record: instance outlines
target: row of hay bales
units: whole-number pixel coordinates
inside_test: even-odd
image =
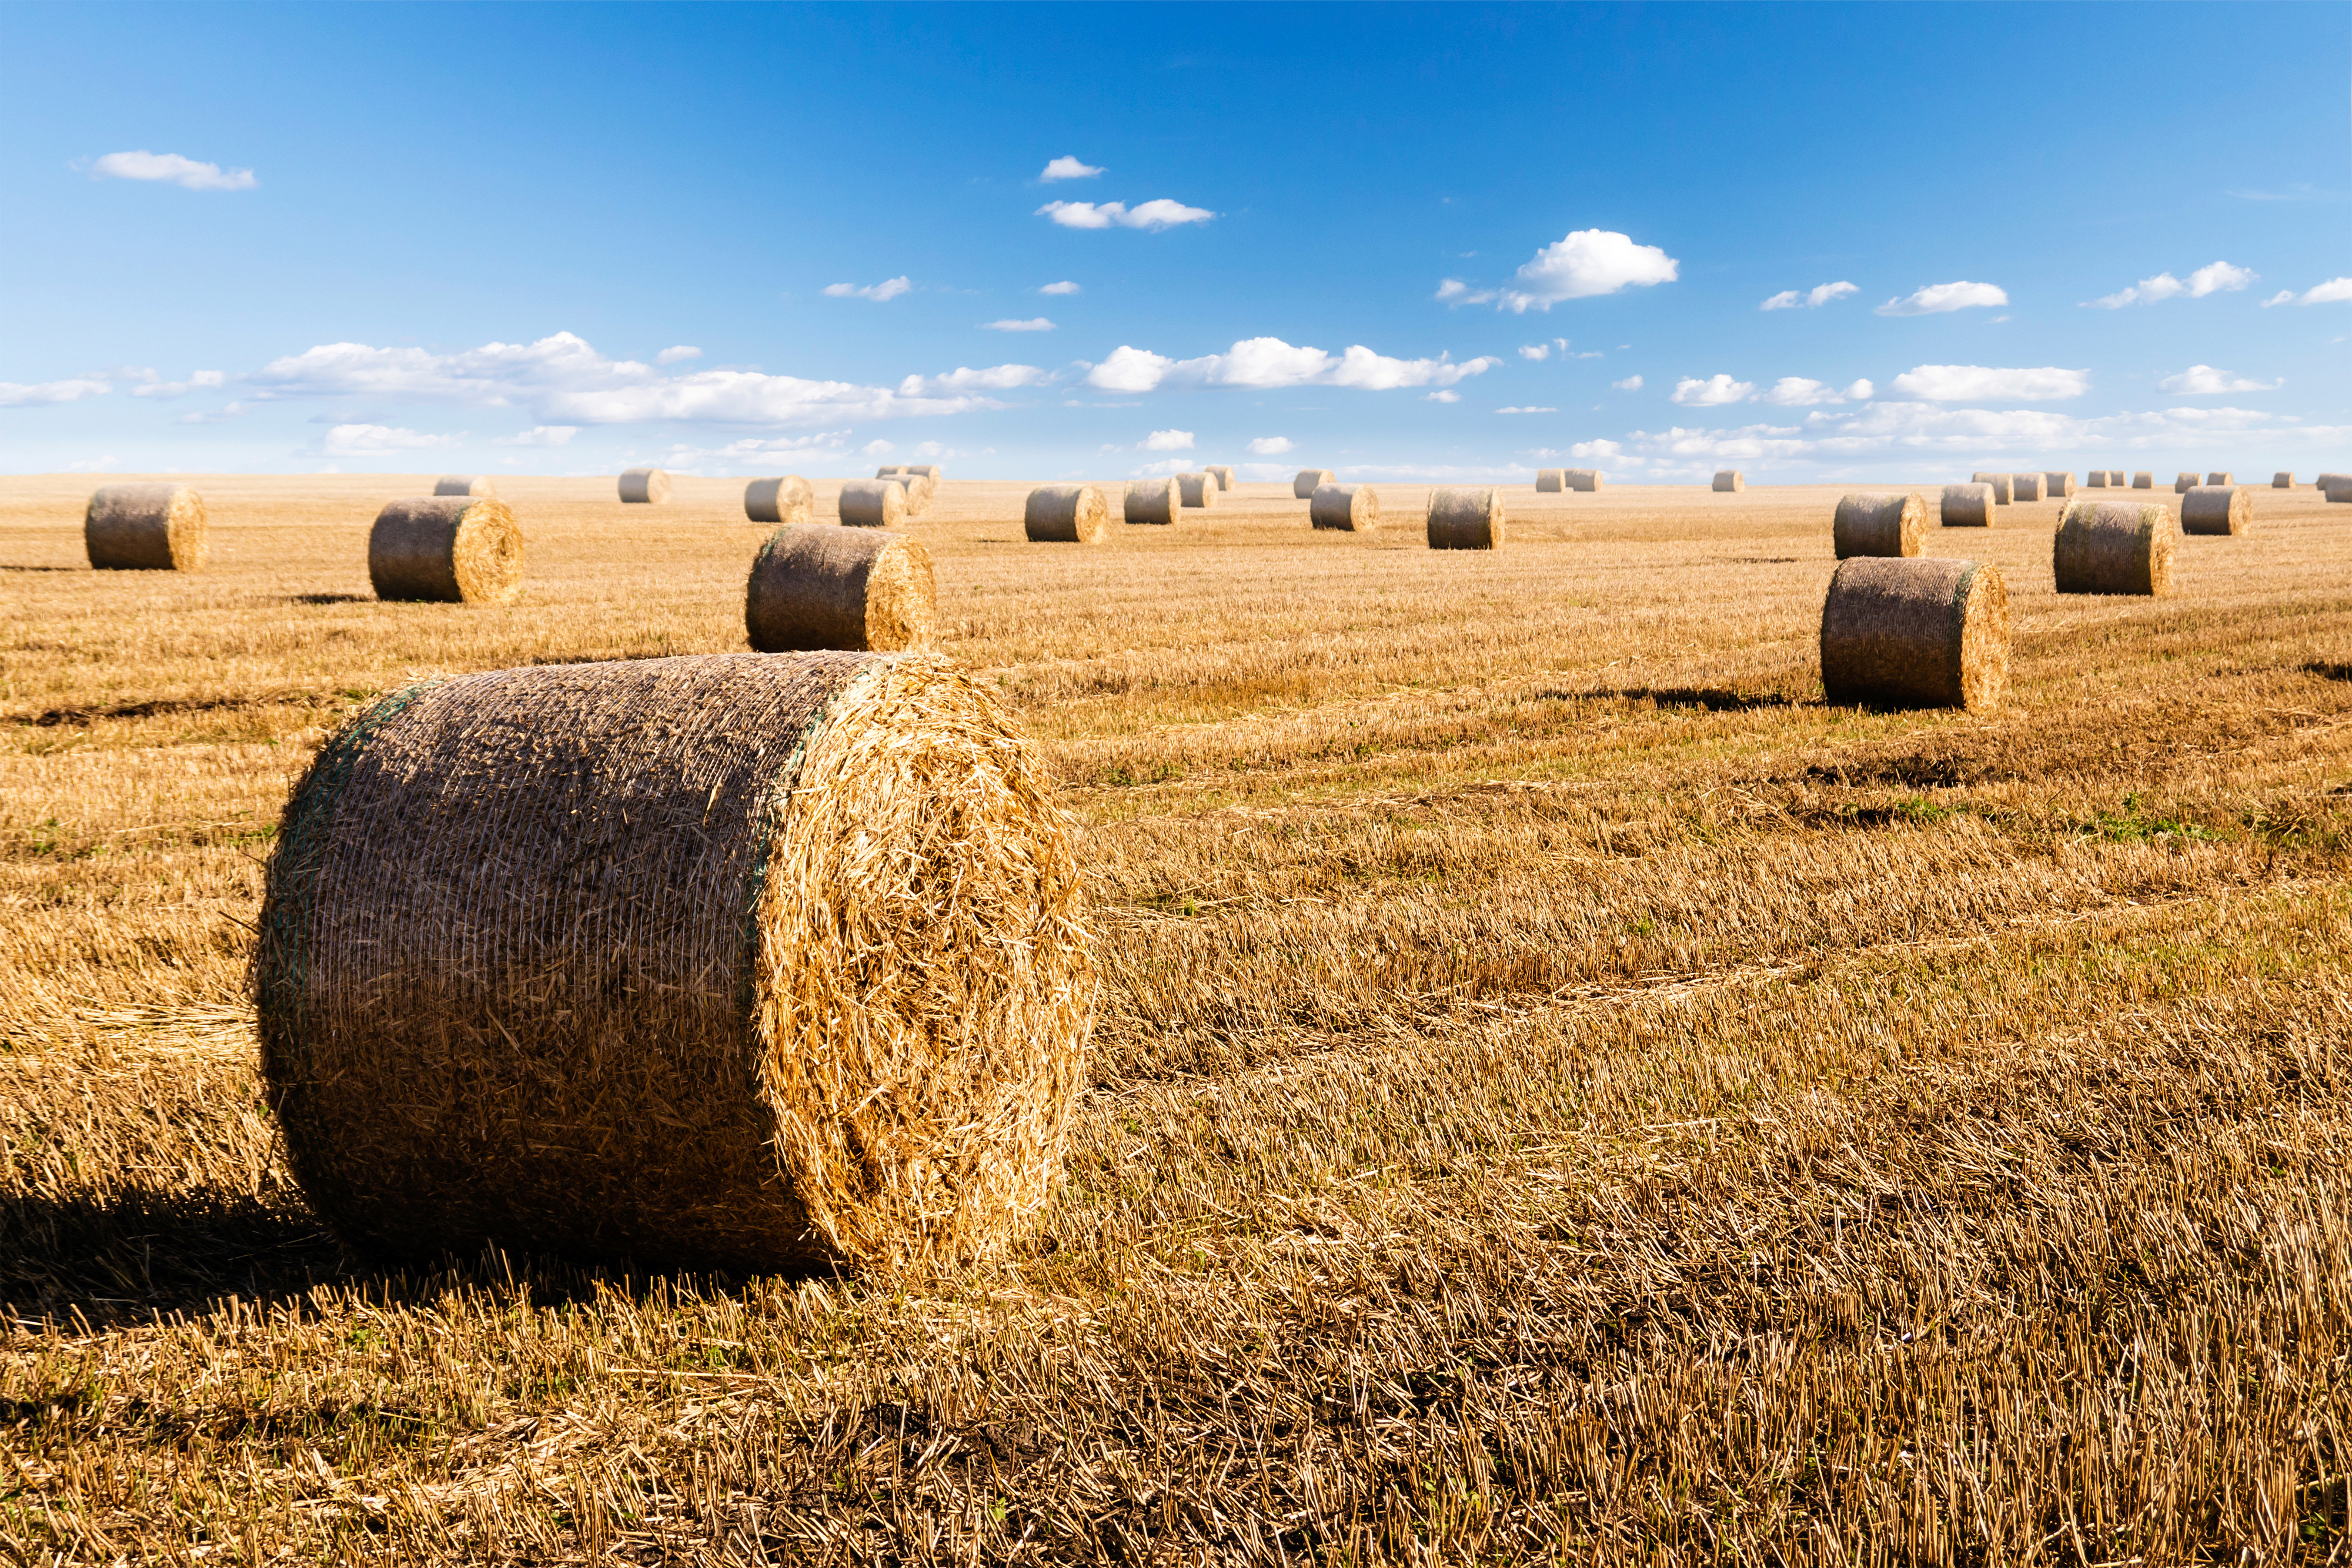
[[[2068,504],[2056,528],[2052,553],[2056,592],[2168,596],[2176,591],[2173,541],[2179,534],[2240,536],[2249,531],[2252,494],[2247,486],[2200,486],[2185,496],[2179,517],[2155,503],[2109,501],[2086,496]],[[1927,502],[1921,493],[1858,492],[1842,497],[1832,519],[1833,547],[1838,559],[1918,557]],[[1944,527],[1992,527],[1989,484],[1946,486],[1939,519]]]

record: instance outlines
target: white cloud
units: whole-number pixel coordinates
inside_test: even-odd
[[[1152,391],[1176,361],[1149,350],[1121,345],[1100,363],[1094,366],[1086,379],[1087,384],[1106,391],[1135,392]]]
[[[1611,382],[1611,386],[1616,390],[1633,392],[1642,390],[1644,384],[1643,378],[1638,373],[1622,380]]]
[[[1760,394],[1758,401],[1779,406],[1794,407],[1844,403],[1849,401],[1865,401],[1874,394],[1874,386],[1868,379],[1858,380],[1841,391],[1821,382],[1799,377],[1782,377]]]
[[[2160,390],[2175,395],[2189,396],[2275,391],[2284,382],[2263,382],[2207,365],[2198,364],[2159,382]]]
[[[251,169],[224,169],[218,164],[195,161],[174,153],[159,154],[142,150],[106,154],[95,160],[89,168],[90,178],[170,183],[193,191],[236,191],[254,188],[257,183]]]
[[[1457,391],[1448,389],[1433,392],[1427,394],[1425,400],[1449,403],[1459,402],[1461,395]]]
[[[512,436],[495,438],[491,444],[511,447],[553,447],[568,444],[576,434],[578,427],[568,425],[539,425]]]
[[[1794,308],[1818,308],[1830,302],[1859,292],[1858,287],[1851,282],[1840,281],[1815,287],[1809,291],[1785,290],[1762,301],[1759,308],[1767,311]]]
[[[1466,283],[1459,279],[1449,278],[1442,281],[1433,298],[1440,301],[1475,303],[1489,301],[1496,298],[1496,291],[1492,290],[1473,293]]]
[[[73,402],[82,397],[106,394],[111,391],[111,382],[97,378],[77,378],[39,383],[0,382],[0,407],[51,405]]]
[[[1228,351],[1180,361],[1124,344],[1088,373],[1087,384],[1115,392],[1150,392],[1164,382],[1276,390],[1306,385],[1326,385],[1371,392],[1426,386],[1446,387],[1500,365],[1500,361],[1487,356],[1455,364],[1447,357],[1405,361],[1379,354],[1360,344],[1337,356],[1312,346],[1294,346],[1277,338],[1263,337],[1235,342]]]
[[[1107,171],[1102,167],[1087,165],[1074,156],[1064,155],[1051,160],[1038,177],[1043,182],[1097,177]]]
[[[1247,443],[1247,449],[1251,454],[1258,455],[1279,455],[1295,451],[1295,444],[1287,438],[1279,436],[1255,438]]]
[[[216,371],[195,371],[186,382],[170,382],[160,380],[151,369],[134,372],[141,383],[130,389],[133,397],[158,399],[175,399],[194,390],[222,387],[226,380],[224,373]]]
[[[2010,302],[2005,291],[1997,286],[1966,281],[1927,286],[1907,297],[1891,299],[1874,310],[1876,314],[1892,317],[1911,316],[1949,312],[1966,308],[2007,306]]]
[[[2088,308],[2115,309],[2136,304],[2150,304],[2174,298],[2203,298],[2214,293],[2242,290],[2257,278],[2257,274],[2221,260],[2193,271],[2185,282],[2168,272],[2142,280],[2117,292],[2085,303]]]
[[[1040,317],[1027,319],[1005,319],[982,324],[982,329],[1008,332],[1033,332],[1055,330],[1055,324],[1048,319]]]
[[[1075,281],[1062,280],[1042,287],[1037,292],[1049,296],[1074,296],[1082,292],[1081,286]]]
[[[1507,406],[1497,408],[1495,412],[1499,414],[1542,414],[1558,413],[1557,407],[1542,406]]]
[[[887,440],[877,438],[866,444],[860,450],[864,455],[870,456],[884,456],[895,451],[894,445]]]
[[[457,444],[460,437],[423,434],[415,430],[375,423],[348,423],[332,426],[324,439],[323,449],[329,455],[342,456],[377,455],[446,447]]]
[[[2336,278],[2316,286],[2298,296],[2291,290],[2284,290],[2264,302],[2265,308],[2289,303],[2305,306],[2328,303],[2352,302],[2352,277]]]
[[[676,345],[659,351],[656,356],[656,363],[663,366],[700,358],[704,350],[698,347],[686,345]]]
[[[2081,396],[2088,390],[2088,371],[2048,367],[2027,369],[1948,365],[1920,365],[1895,378],[1891,389],[1900,396],[1935,402],[1970,402],[1998,400],[2043,401]]]
[[[1141,203],[1131,210],[1119,202],[1098,204],[1054,201],[1035,210],[1034,215],[1045,215],[1061,226],[1081,229],[1105,229],[1116,226],[1145,230],[1160,230],[1182,225],[1209,222],[1218,214],[1209,210],[1189,206],[1170,199],[1162,198]]]
[[[1010,390],[1036,385],[1047,380],[1047,372],[1038,367],[1010,363],[980,370],[961,368],[941,375],[928,377],[910,375],[903,379],[897,392],[900,397],[913,399],[982,392]]]
[[[1517,351],[1521,358],[1532,361],[1540,361],[1548,360],[1552,350],[1549,343],[1520,346]]]
[[[837,283],[825,286],[821,292],[826,297],[863,298],[877,302],[884,302],[909,292],[912,287],[908,277],[900,276],[872,286],[859,287],[845,283]]]
[[[1515,286],[1475,298],[1453,282],[1440,289],[1440,298],[1450,298],[1445,289],[1455,288],[1467,303],[1488,298],[1497,299],[1500,307],[1520,314],[1530,308],[1548,310],[1551,305],[1566,299],[1596,297],[1677,279],[1679,263],[1658,246],[1640,245],[1620,232],[1591,229],[1573,232],[1538,252],[1515,273]]]
[[[184,425],[201,425],[225,423],[246,413],[248,407],[245,402],[234,401],[215,411],[194,411],[176,417],[173,423]]]
[[[1194,445],[1194,433],[1177,429],[1151,431],[1145,444],[1145,449],[1151,451],[1191,451]]]
[[[777,459],[830,459],[845,455],[851,431],[845,429],[804,435],[772,438],[746,437],[714,447],[700,447],[683,443],[671,446],[666,464],[672,468],[708,467],[724,471],[766,466]]]
[[[74,473],[102,473],[113,469],[121,460],[111,454],[97,457],[69,461],[62,465],[61,471]]]
[[[1746,401],[1754,396],[1756,389],[1752,382],[1735,381],[1729,374],[1718,373],[1704,382],[1690,378],[1679,380],[1670,400],[1679,405],[1701,407],[1726,405]]]
[[[1131,476],[1139,477],[1166,476],[1193,471],[1193,459],[1179,458],[1151,463],[1130,470]]]

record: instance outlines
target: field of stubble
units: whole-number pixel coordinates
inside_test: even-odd
[[[0,480],[0,1558],[13,1563],[2052,1562],[2334,1559],[2352,1542],[2352,986],[2344,968],[2352,904],[2352,509],[2263,489],[2250,537],[2183,539],[2177,600],[2059,599],[2049,591],[2053,502],[2009,507],[1991,532],[1930,529],[1928,550],[1997,562],[2017,625],[2011,701],[1990,716],[1824,708],[1813,661],[1834,490],[1510,492],[1510,547],[1493,556],[1423,549],[1417,486],[1384,486],[1388,531],[1311,537],[1286,486],[1254,486],[1171,530],[1119,528],[1103,549],[1023,543],[1017,486],[951,483],[915,531],[937,555],[946,647],[1001,682],[1065,786],[1098,910],[1105,1014],[1060,1204],[1008,1264],[968,1276],[883,1282],[629,1277],[499,1255],[392,1275],[337,1249],[287,1183],[258,1090],[243,976],[262,871],[285,787],[342,713],[416,672],[737,649],[751,553],[737,483],[686,480],[667,508],[621,507],[608,481],[502,481],[529,537],[526,597],[511,608],[378,605],[367,592],[365,527],[413,478],[206,479],[215,562],[202,577],[87,571],[78,534],[85,479]]]

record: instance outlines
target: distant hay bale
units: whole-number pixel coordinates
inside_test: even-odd
[[[1426,524],[1428,547],[1434,549],[1497,549],[1503,547],[1507,527],[1501,492],[1492,487],[1438,487],[1432,492]]]
[[[1085,483],[1040,486],[1030,491],[1024,510],[1024,530],[1028,540],[1043,542],[1101,543],[1108,537],[1109,511],[1106,497],[1098,487]]]
[[[2154,484],[2152,473],[2146,471],[2139,471],[2133,476],[2130,487],[2137,489],[2152,489]]]
[[[1300,470],[1294,479],[1294,498],[1310,499],[1315,490],[1322,485],[1333,482],[1335,476],[1332,471],[1321,469]]]
[[[1318,486],[1310,498],[1310,520],[1312,528],[1361,532],[1371,531],[1379,526],[1380,503],[1377,492],[1370,484],[1330,484]]]
[[[1746,486],[1743,472],[1727,470],[1717,472],[1713,477],[1712,491],[1725,493],[1743,493]]]
[[[877,468],[874,477],[878,478],[888,478],[903,475],[908,472],[907,466],[902,465],[887,465]]]
[[[2293,474],[2287,471],[2280,471],[2275,474],[2272,482],[2272,488],[2292,490],[2294,486],[2294,479]]]
[[[2330,476],[2330,481],[2322,492],[2329,503],[2352,502],[2352,476]]]
[[[1998,706],[2005,688],[2011,640],[2006,588],[1996,568],[1965,560],[1865,558],[1850,559],[1835,570],[1825,598],[1821,622],[1820,656],[1825,696],[1830,704],[1868,703],[1901,706],[1944,706],[1979,710]]]
[[[943,477],[941,468],[936,465],[908,465],[904,466],[905,472],[919,475],[931,481],[935,486]]]
[[[2037,502],[2042,499],[2042,476],[2037,473],[2012,475],[2011,479],[2013,498],[2020,503]]]
[[[201,496],[190,486],[167,482],[102,486],[91,495],[85,514],[85,545],[91,567],[97,570],[161,570],[194,572],[203,570],[208,551],[206,512]]]
[[[2201,482],[2200,476],[2195,473],[2181,473],[2177,476],[2173,487],[2177,495],[2185,495],[2188,490],[2197,487]]]
[[[2080,500],[2069,506],[2054,538],[2053,565],[2057,592],[2168,596],[2174,591],[2173,552],[2179,528],[2169,510],[2152,503]]]
[[[1863,492],[1845,495],[1837,506],[1833,518],[1834,554],[1840,560],[1856,557],[1916,557],[1921,551],[1921,531],[1925,525],[1926,501],[1918,493]]]
[[[2045,492],[2050,498],[2063,499],[2076,493],[2077,486],[2074,475],[2070,471],[2052,471],[2043,475]]]
[[[992,1255],[1030,1222],[1055,1192],[1066,1123],[1082,1085],[1095,998],[1080,875],[1050,778],[992,695],[937,655],[816,653],[655,658],[496,671],[428,681],[376,702],[328,743],[291,794],[269,865],[253,972],[265,1082],[295,1177],[312,1207],[350,1244],[383,1255],[425,1257],[487,1247],[751,1273],[897,1267]]]
[[[663,504],[668,499],[672,482],[667,472],[658,468],[642,467],[625,471],[619,477],[619,495],[622,502],[635,504]]]
[[[437,478],[432,494],[436,497],[495,497],[497,492],[492,478],[481,476],[446,476]]]
[[[1172,477],[1160,479],[1134,480],[1128,485],[1124,497],[1123,517],[1127,524],[1171,525],[1177,521],[1181,505],[1179,486]]]
[[[1599,492],[1605,488],[1605,476],[1601,471],[1590,469],[1569,469],[1564,471],[1564,477],[1570,490],[1579,492]]]
[[[1943,486],[1939,508],[1939,520],[1942,527],[1992,527],[1994,519],[1994,491],[1989,483],[1975,482],[1967,484]]]
[[[842,524],[852,527],[890,528],[901,523],[908,514],[908,486],[896,478],[851,479],[844,483],[837,500],[837,514]]]
[[[2108,471],[2099,470],[2085,471],[2085,488],[2100,489],[2108,487],[2109,475]]]
[[[1214,476],[1204,470],[1176,475],[1180,496],[1180,504],[1185,507],[1210,508],[1215,506],[1220,488]]]
[[[2004,506],[2012,504],[2014,497],[2011,475],[2004,474],[1991,474],[1982,482],[1989,486],[1992,492],[1995,505]]]
[[[367,558],[371,583],[378,599],[389,601],[506,603],[519,596],[523,572],[523,538],[510,508],[495,497],[436,497],[394,500],[382,508],[370,531]]]
[[[798,524],[810,522],[814,501],[813,489],[804,478],[796,475],[751,480],[746,486],[743,504],[748,520],[762,523]]]
[[[1235,487],[1234,469],[1229,465],[1207,465],[1203,471],[1216,477],[1221,491],[1230,492]]]
[[[2180,523],[2183,533],[2197,535],[2239,535],[2247,531],[2252,517],[2252,490],[2244,486],[2214,486],[2196,487],[2181,497]]]
[[[2209,486],[2231,486],[2235,484],[2233,475],[2226,472],[2212,472],[2206,475],[2205,485]]]
[[[746,587],[745,619],[749,645],[761,653],[834,649],[865,652],[898,652],[929,642],[935,623],[936,591],[931,554],[919,540],[901,535],[803,524],[786,524],[769,538],[755,559]]]
[[[929,510],[936,491],[936,481],[914,469],[901,466],[882,476],[880,482],[898,485],[905,493],[904,512],[908,517],[921,516]]]
[[[1566,470],[1556,468],[1538,469],[1535,488],[1539,493],[1564,493],[1567,489]]]

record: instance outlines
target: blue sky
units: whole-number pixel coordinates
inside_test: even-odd
[[[1310,463],[1368,477],[1522,477],[1536,465],[1601,465],[1620,482],[1685,481],[1734,465],[1759,482],[1935,476],[1990,466],[2352,469],[2352,5],[2233,5],[646,6],[11,6],[0,11],[13,76],[0,110],[0,470],[609,472],[640,460],[707,474],[839,473],[922,456],[971,477],[1116,476],[1223,461],[1268,476]]]

